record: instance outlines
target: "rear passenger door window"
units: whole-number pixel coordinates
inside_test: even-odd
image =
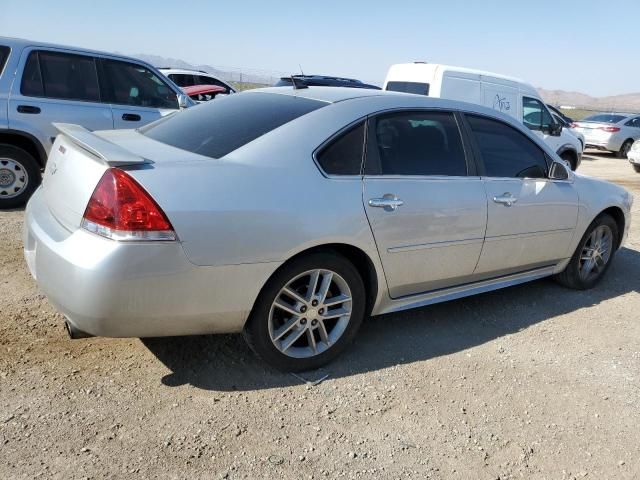
[[[481,155],[484,166],[484,174],[489,177],[532,178],[546,178],[547,166],[544,152],[531,140],[514,128],[500,121],[473,115],[467,115],[467,119]]]
[[[7,61],[10,51],[9,47],[0,45],[0,76],[2,75],[6,61]]]
[[[465,153],[459,128],[455,117],[452,112],[417,111],[413,112],[400,112],[382,115],[376,118],[372,134],[373,138],[372,151],[367,160],[367,174],[426,176],[467,176],[467,166]]]
[[[178,109],[177,95],[160,77],[143,65],[114,60],[102,59],[101,82],[104,99],[112,104],[154,108],[159,109]]]
[[[322,148],[316,156],[316,160],[323,171],[329,175],[360,175],[363,156],[365,132],[365,122],[362,122],[356,126],[349,129],[345,132],[329,142],[329,144]]]
[[[192,86],[197,84],[193,75],[189,74],[172,74],[168,76],[177,86],[183,87]]]
[[[636,117],[628,121],[625,125],[626,126],[637,128],[640,128],[640,118]]]
[[[34,51],[29,54],[21,85],[22,95],[93,102],[100,102],[100,93],[95,62],[93,57],[49,51]]]

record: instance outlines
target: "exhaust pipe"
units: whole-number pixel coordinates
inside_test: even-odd
[[[74,326],[67,320],[65,322],[65,329],[69,335],[70,339],[76,339],[89,338],[94,336],[90,334],[78,329]]]

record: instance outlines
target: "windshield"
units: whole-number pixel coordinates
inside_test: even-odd
[[[290,95],[259,93],[243,93],[222,98],[184,110],[140,129],[140,133],[160,142],[185,150],[213,158],[220,158],[265,134],[291,121],[323,106],[328,103]]]
[[[590,116],[583,119],[583,121],[588,122],[610,123],[611,124],[617,123],[623,120],[628,117],[622,115],[608,114],[598,114]]]

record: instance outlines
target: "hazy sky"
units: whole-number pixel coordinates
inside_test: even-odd
[[[190,63],[249,68],[298,73],[300,63],[305,72],[357,77],[363,80],[381,83],[390,64],[418,60],[477,68],[520,77],[538,87],[579,91],[597,96],[640,92],[640,56],[635,34],[640,27],[640,0],[540,0],[527,2],[520,0],[358,1],[354,0],[288,1],[224,1],[107,0],[98,2],[73,0],[0,0],[0,34],[128,54],[147,53],[182,59]]]

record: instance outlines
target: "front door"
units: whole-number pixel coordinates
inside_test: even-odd
[[[479,176],[473,176],[473,166],[468,164],[456,117],[451,112],[433,111],[401,111],[381,115],[370,120],[363,193],[363,202],[382,262],[391,297],[396,298],[441,288],[465,282],[475,269],[482,247],[486,224],[487,206],[483,183]]]
[[[546,107],[539,99],[523,96],[522,103],[523,124],[543,140],[546,144],[550,146],[553,151],[557,152],[565,141],[559,136],[553,136],[549,134],[552,125],[555,121]]]
[[[570,246],[577,222],[578,210],[578,197],[572,183],[567,181],[554,181],[547,178],[547,160],[544,151],[525,135],[505,123],[479,116],[467,115],[467,119],[484,167],[483,178],[488,201],[488,213],[486,235],[476,274],[490,277],[553,264],[571,255]]]
[[[101,59],[100,78],[104,93],[105,101],[110,102],[113,114],[114,128],[137,128],[176,111],[178,107],[177,95],[162,78],[146,67],[139,64],[109,59]]]

